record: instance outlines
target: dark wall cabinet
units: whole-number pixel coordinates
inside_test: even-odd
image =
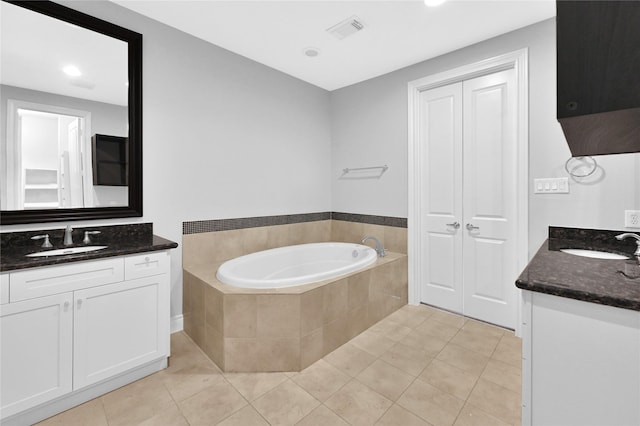
[[[126,186],[128,183],[128,138],[107,135],[95,134],[92,138],[93,176],[93,185],[118,186]]]
[[[559,1],[555,2],[557,7],[557,117],[561,124],[573,156],[633,152],[640,152],[640,1]]]

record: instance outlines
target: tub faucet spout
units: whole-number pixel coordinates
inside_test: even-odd
[[[369,240],[373,240],[376,244],[376,248],[375,249],[378,255],[378,257],[385,257],[386,253],[386,251],[383,246],[381,242],[376,238],[372,236],[366,236],[361,240],[362,244]]]

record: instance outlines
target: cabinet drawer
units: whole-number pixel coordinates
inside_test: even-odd
[[[124,263],[122,258],[111,258],[102,260],[70,263],[58,266],[39,268],[11,273],[10,290],[10,301],[13,302],[96,286],[124,281]]]
[[[0,304],[4,304],[9,302],[9,274],[0,274]]]
[[[128,280],[167,273],[169,269],[169,254],[165,251],[159,252],[147,253],[125,257],[124,261],[125,265],[125,279]]]

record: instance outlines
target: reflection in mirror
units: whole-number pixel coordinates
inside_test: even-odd
[[[0,219],[3,225],[42,222],[133,217],[142,217],[142,36],[135,32],[49,1],[28,1],[0,0]],[[97,156],[92,147],[97,134],[105,140],[118,141],[119,149],[105,149]]]
[[[126,138],[128,134],[128,46],[126,42],[14,5],[2,2],[1,65],[0,95],[3,107],[6,106],[6,138],[1,139],[6,156],[2,166],[2,179],[4,186],[0,200],[1,210],[51,209],[117,206],[128,206],[128,190],[126,186],[103,185],[93,180],[91,137],[96,133],[105,134]]]

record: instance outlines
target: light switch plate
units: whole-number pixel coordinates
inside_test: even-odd
[[[554,178],[534,179],[534,193],[552,193],[556,194],[563,193],[569,193],[569,183],[568,178],[564,177],[565,178]]]
[[[640,210],[625,210],[625,227],[628,228],[640,228]]]

